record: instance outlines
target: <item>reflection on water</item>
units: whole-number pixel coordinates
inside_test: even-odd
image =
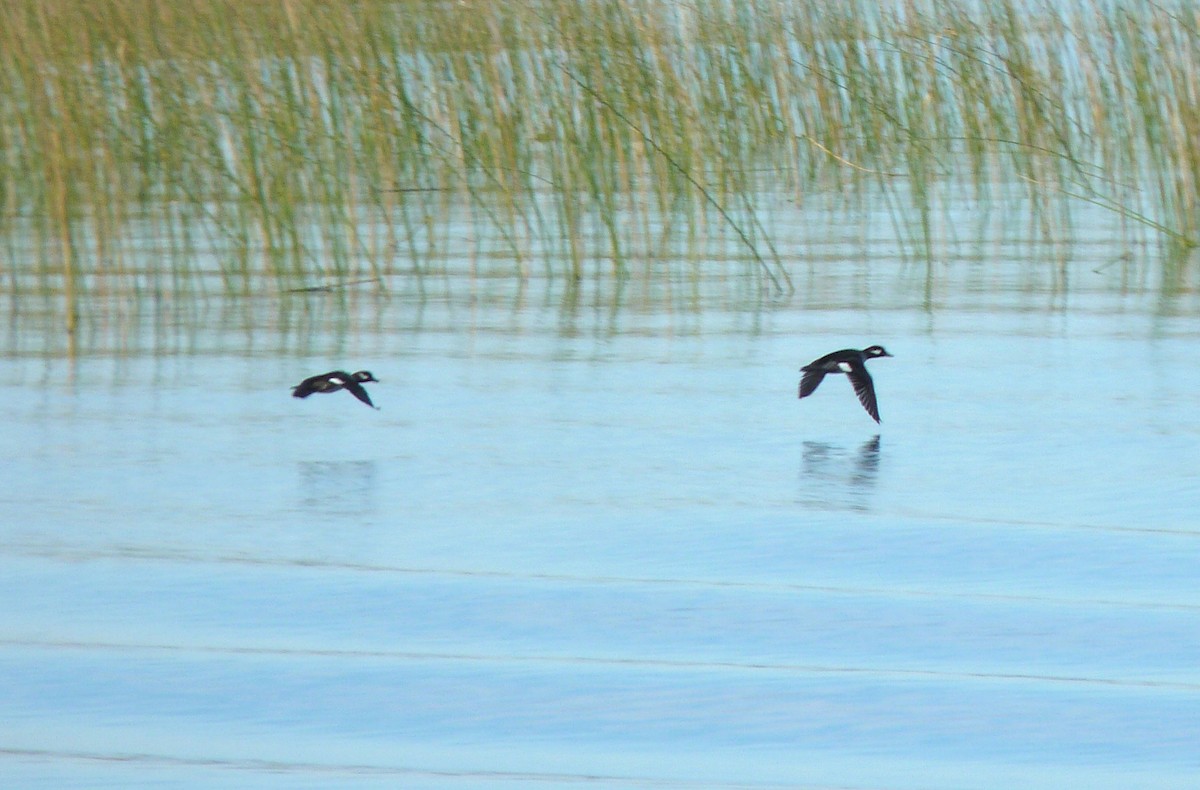
[[[854,450],[848,446],[818,441],[803,442],[800,501],[822,509],[851,509],[865,511],[869,509],[870,496],[874,488],[879,470],[881,438],[878,434]]]
[[[360,461],[302,461],[297,464],[300,484],[301,507],[329,515],[370,512],[375,508],[377,471],[375,460]]]
[[[1124,311],[1127,301],[1152,297],[1161,316],[1193,315],[1200,302],[1194,278],[1196,260],[1178,261],[1167,255],[1129,254],[1123,230],[1113,225],[1110,215],[1087,203],[1076,208],[1081,236],[1070,244],[1072,266],[1061,266],[1059,244],[998,248],[994,257],[981,261],[976,244],[1004,241],[982,237],[969,244],[942,237],[928,259],[878,269],[904,240],[887,234],[893,222],[872,222],[868,248],[843,224],[840,207],[807,205],[803,220],[796,217],[793,203],[762,195],[763,216],[799,290],[781,299],[752,271],[732,266],[727,254],[663,256],[645,276],[611,278],[609,266],[596,265],[593,276],[574,278],[543,276],[536,268],[519,276],[480,276],[475,226],[469,221],[450,224],[435,268],[412,267],[402,260],[376,278],[312,284],[279,293],[268,278],[245,282],[248,292],[232,296],[220,279],[186,278],[188,298],[146,299],[143,290],[119,279],[76,295],[81,321],[75,336],[65,332],[59,297],[17,298],[10,281],[0,282],[0,295],[8,294],[9,321],[0,322],[0,352],[13,358],[126,357],[154,354],[166,359],[209,353],[323,355],[350,342],[394,350],[397,333],[553,331],[561,337],[612,337],[632,332],[694,334],[724,325],[742,333],[768,330],[776,315],[793,311],[909,309],[919,305],[933,327],[948,310],[964,309],[993,316],[1062,306],[1069,291],[1075,313]],[[222,258],[200,251],[194,256],[198,272],[221,271]],[[981,206],[968,201],[955,207],[960,219],[982,216]],[[37,255],[6,262],[21,270],[39,271]],[[162,262],[150,253],[137,265],[151,272]],[[363,236],[377,231],[372,225],[362,226]]]

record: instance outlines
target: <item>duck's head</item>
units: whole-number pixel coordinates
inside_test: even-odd
[[[869,358],[886,357],[891,357],[894,356],[887,352],[885,348],[879,345],[873,345],[863,350],[864,355]]]
[[[363,370],[361,370],[354,373],[352,377],[357,383],[374,382],[378,382],[379,380],[375,378],[371,372]]]

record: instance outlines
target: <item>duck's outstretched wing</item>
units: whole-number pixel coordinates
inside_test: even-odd
[[[851,364],[851,369],[846,373],[854,389],[856,394],[862,405],[867,412],[877,423],[881,422],[878,410],[877,401],[872,379],[863,364]]]
[[[815,368],[810,365],[802,368],[803,376],[799,385],[799,398],[803,398],[813,393],[817,388],[826,374],[825,370],[819,368]]]
[[[344,384],[344,388],[362,402],[367,405],[377,409],[374,405],[365,389],[357,381],[349,380]]]

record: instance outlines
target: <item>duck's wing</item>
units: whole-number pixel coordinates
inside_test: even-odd
[[[826,374],[825,370],[815,366],[816,362],[802,369],[803,376],[799,385],[799,398],[803,398],[813,393],[817,388]]]
[[[881,422],[878,410],[877,401],[872,379],[865,367],[862,363],[852,363],[847,375],[861,404],[867,412],[877,423]]]
[[[344,388],[362,402],[372,408],[376,408],[372,402],[366,390],[356,381],[350,380],[344,383]]]

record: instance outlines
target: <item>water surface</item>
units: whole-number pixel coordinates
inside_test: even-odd
[[[386,296],[324,294],[215,300],[176,322],[147,317],[92,329],[77,357],[67,357],[50,321],[9,323],[3,336],[4,485],[0,500],[0,722],[0,771],[13,786],[793,787],[912,788],[1194,787],[1200,778],[1200,472],[1194,460],[1200,429],[1198,294],[1110,264],[1121,251],[1099,241],[1062,266],[999,250],[982,259],[916,264],[878,254],[793,265],[796,296],[757,298],[753,285],[604,288],[564,300],[562,282],[453,279],[439,288],[402,283]],[[872,362],[884,424],[875,426],[836,376],[803,402],[795,397],[799,366],[833,349],[879,342],[896,357]],[[373,370],[376,413],[345,394],[292,400],[289,385],[333,367]]]

